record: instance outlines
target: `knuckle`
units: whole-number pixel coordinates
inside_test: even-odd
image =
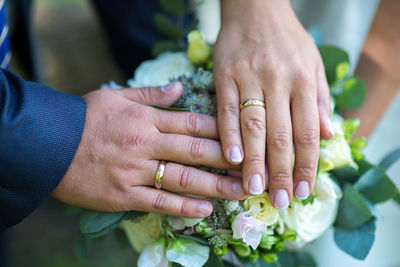
[[[182,200],[180,206],[180,210],[181,216],[187,215],[190,214],[190,209],[191,211],[190,207],[189,200],[185,198],[183,199]]]
[[[272,144],[274,147],[281,148],[288,148],[291,144],[291,137],[288,130],[278,130],[274,132],[271,137]]]
[[[147,101],[151,99],[151,97],[150,88],[148,87],[140,87],[142,88],[137,88],[138,92],[138,96],[140,100],[145,101]]]
[[[315,168],[307,166],[308,167],[296,167],[295,170],[295,176],[299,177],[306,178],[310,179],[315,176],[315,172],[316,172]]]
[[[148,136],[144,136],[133,134],[135,135],[127,135],[122,141],[123,148],[124,147],[131,148],[135,148],[151,144],[152,140],[152,138]]]
[[[189,113],[187,117],[186,126],[186,131],[192,135],[197,136],[200,134],[201,128],[201,119],[198,115],[190,113]]]
[[[150,114],[149,110],[145,108],[133,108],[131,109],[130,109],[127,115],[129,116],[127,117],[138,120],[143,120],[143,121],[148,119]]]
[[[245,157],[246,163],[250,163],[253,166],[264,166],[265,164],[265,157],[262,155],[253,154]]]
[[[207,148],[205,143],[202,139],[196,138],[192,138],[189,145],[190,146],[189,150],[191,159],[194,160],[203,158],[205,156]]]
[[[318,145],[319,143],[319,132],[315,129],[310,129],[312,128],[305,130],[299,137],[297,141],[300,145]]]
[[[167,204],[168,198],[166,193],[162,191],[158,191],[156,197],[153,202],[152,205],[155,210],[164,210],[166,208]]]
[[[181,168],[179,172],[179,182],[180,186],[184,189],[189,188],[193,181],[191,178],[191,169],[188,167],[184,167],[186,166],[182,167]]]
[[[291,177],[291,173],[288,171],[279,171],[275,173],[274,173],[271,178],[271,182],[272,182],[278,185],[282,185],[288,183],[290,181]]]
[[[237,106],[232,103],[227,103],[229,104],[224,104],[221,109],[221,116],[237,117],[239,113],[239,110]]]
[[[223,192],[223,180],[221,176],[217,176],[215,180],[215,186],[214,184],[215,190],[218,194],[222,194]]]
[[[239,129],[225,129],[222,131],[222,135],[226,138],[232,138],[237,136],[241,133],[237,130]]]
[[[302,85],[306,85],[307,87],[311,84],[313,84],[313,73],[307,70],[309,69],[301,66],[293,68],[295,69],[293,75],[294,78],[297,83]]]
[[[254,116],[249,118],[244,122],[244,126],[246,130],[252,133],[264,133],[266,129],[265,123],[263,119]]]

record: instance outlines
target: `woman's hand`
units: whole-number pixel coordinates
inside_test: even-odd
[[[205,217],[211,214],[212,205],[205,200],[185,196],[175,193],[182,193],[214,198],[241,199],[246,197],[242,188],[240,178],[224,177],[182,165],[200,165],[223,169],[233,168],[225,161],[218,138],[218,133],[215,119],[209,116],[185,112],[162,111],[147,105],[169,105],[174,103],[182,93],[181,83],[173,83],[165,87],[112,90],[99,90],[84,96],[87,106],[87,113],[82,139],[72,163],[64,178],[51,195],[65,203],[96,210],[112,211],[135,210],[163,213],[187,217]],[[161,190],[153,189],[156,171],[160,160],[167,160]]]
[[[268,183],[272,203],[278,208],[286,208],[292,199],[293,192],[298,199],[305,199],[312,190],[316,175],[318,161],[320,136],[327,139],[332,137],[330,118],[331,113],[329,91],[325,76],[324,67],[318,51],[311,38],[296,18],[288,0],[251,1],[245,0],[221,0],[222,24],[214,52],[214,72],[218,101],[218,125],[224,153],[227,160],[233,164],[240,164],[243,160],[243,186],[246,192],[255,195],[260,194]],[[239,104],[252,99],[265,101],[266,109],[260,106],[249,106],[239,111]],[[295,162],[293,167],[293,140],[295,149]],[[268,171],[266,171],[266,159],[267,158]]]

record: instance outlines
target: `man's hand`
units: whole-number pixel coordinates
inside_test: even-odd
[[[181,83],[173,83],[163,87],[111,90],[98,90],[83,97],[88,105],[84,131],[78,150],[68,171],[57,188],[53,191],[52,196],[65,203],[90,209],[109,211],[136,210],[162,213],[187,217],[205,217],[211,214],[212,205],[205,200],[181,195],[176,193],[182,193],[214,198],[241,199],[246,197],[243,191],[240,178],[226,177],[216,175],[183,165],[200,165],[223,169],[233,168],[225,161],[218,138],[218,133],[215,119],[209,116],[185,112],[162,111],[147,105],[172,105],[182,93]],[[153,189],[155,175],[160,160],[166,160],[162,190]]]
[[[224,153],[227,160],[233,164],[243,163],[243,186],[246,192],[254,195],[261,194],[268,183],[272,203],[278,208],[286,208],[292,199],[293,192],[298,199],[305,199],[312,190],[316,175],[319,151],[319,138],[332,138],[330,122],[330,97],[323,64],[317,49],[312,40],[295,16],[289,0],[273,1],[222,0],[221,4],[222,12],[222,25],[215,48],[214,59],[214,72],[218,101],[218,124]],[[266,110],[259,106],[249,106],[239,112],[239,104],[252,99],[266,102]],[[293,140],[295,148],[295,161],[293,173]],[[268,168],[266,172],[266,157]]]

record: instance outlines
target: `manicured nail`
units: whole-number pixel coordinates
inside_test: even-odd
[[[199,212],[201,216],[205,217],[209,215],[211,211],[210,205],[208,204],[202,203],[204,204],[200,204],[198,208]]]
[[[229,153],[229,157],[232,162],[234,163],[238,163],[242,162],[243,158],[242,157],[241,152],[238,146],[232,146],[230,149]]]
[[[286,190],[280,189],[275,194],[274,200],[274,204],[275,208],[280,209],[286,209],[289,205],[289,199],[288,194]]]
[[[234,182],[232,185],[232,191],[233,191],[235,195],[239,196],[243,196],[244,194],[244,192],[243,187],[241,182]]]
[[[165,93],[167,93],[172,90],[177,82],[172,82],[168,84],[161,87],[161,91]]]
[[[327,120],[327,123],[328,129],[332,136],[333,138],[335,134],[335,133],[333,129],[332,122],[330,118]]]
[[[309,194],[309,183],[306,181],[300,181],[297,185],[295,191],[295,195],[297,199],[303,200],[307,198]]]
[[[250,176],[249,189],[250,193],[253,195],[258,195],[262,194],[264,190],[262,181],[262,177],[258,174],[254,174]]]

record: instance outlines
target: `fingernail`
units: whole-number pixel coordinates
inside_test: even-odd
[[[244,192],[243,187],[241,182],[234,182],[232,185],[232,191],[233,191],[235,195],[239,196],[243,196],[244,194]]]
[[[333,138],[335,134],[335,133],[333,129],[332,122],[330,118],[327,120],[328,131],[329,130],[332,136]]]
[[[243,158],[242,157],[241,152],[238,146],[232,146],[230,149],[229,153],[229,157],[232,162],[234,163],[238,163],[242,162]]]
[[[176,83],[177,82],[172,82],[168,84],[161,87],[161,91],[165,93],[166,93],[172,90],[174,87]]]
[[[207,204],[203,203],[204,204],[200,204],[198,208],[200,215],[201,216],[205,217],[209,215],[211,211],[210,206],[211,205]]]
[[[297,199],[303,200],[307,198],[309,194],[309,183],[306,181],[300,181],[297,185],[295,191],[295,195]]]
[[[286,209],[289,205],[289,199],[288,194],[286,190],[280,189],[275,194],[274,200],[274,204],[275,208],[280,209]]]
[[[258,195],[262,194],[264,190],[262,181],[262,177],[258,174],[254,174],[250,176],[249,189],[250,193],[253,195]]]

